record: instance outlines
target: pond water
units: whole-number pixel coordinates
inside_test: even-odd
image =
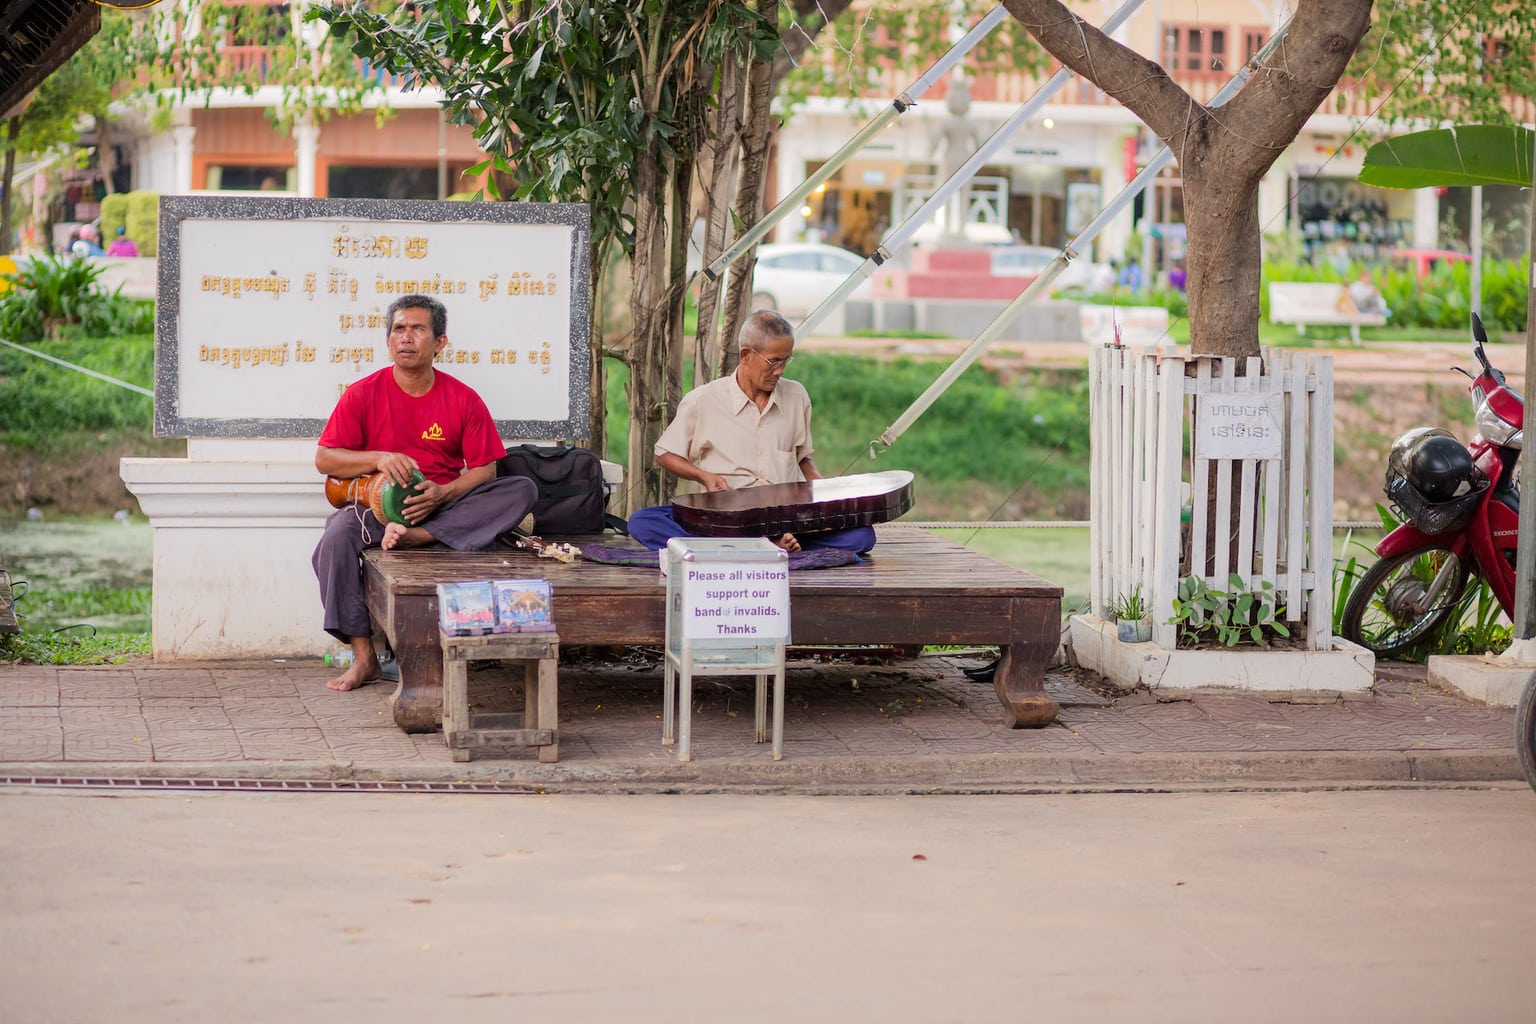
[[[148,632],[150,628],[150,591],[152,580],[152,532],[147,520],[139,516],[126,519],[52,520],[0,520],[0,567],[10,575],[17,608],[28,631],[52,629],[67,625],[86,624],[102,632]]]

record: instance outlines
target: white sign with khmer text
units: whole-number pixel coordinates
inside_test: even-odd
[[[1280,459],[1282,452],[1282,432],[1283,396],[1279,394],[1228,394],[1197,395],[1195,426],[1195,452],[1200,457],[1208,459]]]

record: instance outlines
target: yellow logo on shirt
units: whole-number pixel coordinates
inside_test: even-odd
[[[429,428],[422,432],[421,439],[427,441],[440,441],[445,440],[445,435],[442,429],[435,421]]]

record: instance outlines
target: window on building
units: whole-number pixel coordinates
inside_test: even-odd
[[[294,168],[286,165],[209,165],[204,186],[211,191],[294,191]]]
[[[1164,27],[1163,64],[1172,74],[1208,74],[1225,70],[1227,65],[1227,33],[1225,29],[1201,25],[1170,24]]]
[[[1245,65],[1254,58],[1268,40],[1270,34],[1267,28],[1250,28],[1243,29],[1243,60]]]
[[[332,165],[327,172],[327,196],[334,198],[359,198],[433,200],[438,198],[438,173],[435,165],[411,167],[356,165]],[[460,167],[451,167],[449,177],[450,188],[459,178]]]

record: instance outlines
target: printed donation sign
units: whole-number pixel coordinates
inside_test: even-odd
[[[1197,395],[1195,452],[1199,457],[1209,459],[1279,459],[1282,454],[1282,418],[1283,396],[1279,394],[1229,394]]]
[[[681,612],[684,622],[683,636],[687,639],[738,639],[750,641],[775,641],[789,637],[789,593],[787,564],[758,562],[735,564],[729,562],[685,563],[682,569]]]

